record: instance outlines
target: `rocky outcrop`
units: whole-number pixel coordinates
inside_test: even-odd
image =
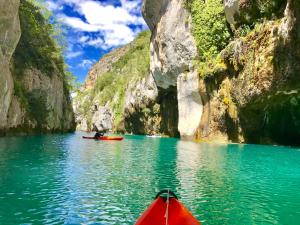
[[[19,0],[12,0],[8,5],[5,0],[1,0],[0,3],[0,65],[1,69],[0,74],[0,108],[0,131],[6,128],[8,123],[7,118],[9,109],[12,101],[13,95],[13,79],[12,75],[10,71],[10,63],[12,55],[18,43],[21,34],[18,10],[20,4]]]
[[[74,129],[74,117],[70,102],[69,94],[63,79],[63,75],[56,69],[51,76],[43,72],[36,67],[25,68],[26,60],[32,60],[29,56],[22,61],[17,61],[16,56],[20,51],[24,52],[20,43],[25,41],[22,35],[25,28],[21,26],[19,15],[21,13],[19,9],[21,1],[13,0],[8,3],[6,1],[0,0],[0,62],[1,66],[0,93],[0,134],[17,133],[46,132],[55,131],[69,131]]]
[[[101,131],[112,130],[113,125],[112,122],[112,113],[109,108],[110,107],[97,107],[95,104],[95,109],[94,109],[92,121],[93,129],[96,130]]]
[[[178,84],[177,88],[178,98],[179,120],[178,128],[182,137],[193,137],[201,121],[203,110],[203,103],[199,91],[199,79],[197,71],[192,72],[194,73],[182,74],[178,77]]]
[[[152,135],[157,134],[171,136],[178,136],[178,116],[177,91],[176,86],[171,86],[166,89],[158,87],[149,69],[150,56],[149,52],[150,40],[150,32],[147,31],[142,33],[131,43],[118,49],[113,50],[108,56],[104,56],[90,71],[87,78],[88,81],[92,80],[91,76],[97,78],[93,85],[89,88],[85,86],[78,92],[78,96],[74,99],[73,105],[76,116],[77,130],[93,131],[103,127],[106,127],[115,132],[120,132],[138,134],[148,134]],[[112,65],[105,67],[109,70],[96,70],[96,67],[107,63],[110,58],[116,59],[111,61]],[[111,121],[112,127],[108,126],[108,121]],[[105,111],[98,111],[105,106]]]
[[[182,136],[190,137],[192,133],[196,130],[198,126],[197,122],[201,118],[202,110],[202,105],[199,92],[197,91],[193,82],[197,84],[199,80],[194,67],[193,61],[197,55],[197,50],[195,42],[191,32],[191,20],[188,11],[185,9],[183,0],[176,1],[172,0],[158,1],[160,0],[144,0],[143,15],[152,32],[150,49],[151,53],[150,70],[151,74],[154,78],[156,84],[160,90],[159,97],[163,102],[164,97],[168,95],[169,90],[175,97],[175,101],[180,100],[177,104],[173,104],[174,116],[178,115],[178,119],[173,117],[174,121],[179,121],[179,126],[175,125]],[[191,90],[184,90],[185,86],[193,89]],[[169,112],[173,108],[168,108]],[[186,116],[189,114],[193,116]],[[193,120],[197,117],[196,121]]]
[[[22,85],[22,90],[26,90],[23,101],[19,96],[14,96],[14,100],[11,104],[12,109],[8,115],[8,118],[15,118],[14,123],[8,125],[9,129],[14,129],[31,132],[32,131],[70,131],[74,129],[74,118],[73,111],[71,107],[69,94],[65,92],[64,83],[59,73],[53,73],[51,78],[35,68],[25,70],[21,77],[16,78],[14,79],[19,79],[17,83]]]
[[[239,0],[224,0],[225,12],[226,18],[229,24],[233,25],[233,27],[235,26],[237,22],[236,19],[237,15],[239,15]]]

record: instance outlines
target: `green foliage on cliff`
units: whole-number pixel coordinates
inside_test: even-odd
[[[50,76],[53,72],[57,70],[64,75],[65,70],[65,66],[64,61],[62,54],[62,47],[59,46],[53,37],[57,33],[54,28],[52,24],[49,23],[47,19],[41,12],[41,8],[29,1],[23,0],[25,1],[21,1],[19,12],[21,28],[21,37],[15,52],[14,57],[15,63],[19,70],[23,70],[27,68],[34,67],[40,70],[44,73]]]
[[[287,4],[287,0],[245,0],[240,2],[240,13],[235,15],[235,19],[238,23],[237,26],[242,26],[246,24],[249,25],[253,26],[255,23],[260,22],[264,19],[275,19],[282,16],[286,5]]]
[[[62,35],[62,31],[59,23],[54,22],[55,20],[51,14],[41,2],[36,0],[22,0],[20,3],[19,12],[21,31],[21,36],[19,42],[13,55],[12,66],[14,77],[14,83],[15,85],[14,94],[18,96],[23,106],[30,115],[34,111],[35,108],[39,109],[45,108],[37,101],[32,101],[33,97],[37,94],[28,92],[23,86],[22,83],[24,76],[26,76],[25,70],[37,69],[42,72],[42,75],[51,77],[54,73],[63,80],[64,90],[62,90],[67,97],[69,95],[69,91],[73,89],[73,85],[75,82],[75,78],[68,70],[63,57],[63,52],[64,46],[60,45],[64,43],[64,38]],[[40,118],[35,116],[36,120]]]
[[[227,23],[225,15],[223,1],[221,0],[186,0],[186,8],[190,11],[192,18],[192,22],[193,28],[192,32],[195,39],[199,55],[195,61],[196,67],[197,65],[199,76],[204,77],[210,75],[216,70],[222,70],[224,67],[224,63],[220,61],[220,57],[218,55],[228,44],[231,38],[231,34],[230,29]]]
[[[216,57],[219,52],[226,47],[229,41],[231,36],[226,20],[222,0],[187,0],[187,5],[190,10],[192,16],[193,30],[193,35],[194,35],[199,53],[200,61],[204,62],[212,58]]]
[[[95,100],[101,105],[103,106],[109,103],[113,111],[115,116],[114,121],[115,128],[119,127],[122,122],[124,114],[125,93],[129,85],[130,84],[134,83],[143,78],[149,73],[150,65],[150,48],[149,50],[150,42],[150,31],[146,31],[139,34],[137,38],[130,44],[130,48],[124,56],[114,63],[111,70],[106,73],[101,75],[97,80],[95,85],[92,90],[89,90],[89,100],[83,101],[85,106],[83,114],[87,116],[91,108],[92,101]],[[78,96],[79,98],[83,99],[84,96],[86,96],[85,92]]]

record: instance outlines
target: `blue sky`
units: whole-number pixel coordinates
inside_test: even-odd
[[[131,42],[142,30],[148,29],[142,17],[141,12],[142,0],[46,0],[48,8],[54,13],[55,17],[65,25],[66,29],[66,38],[68,43],[68,47],[65,52],[65,58],[70,70],[77,78],[79,82],[83,82],[91,66],[101,58],[105,54],[115,48]]]

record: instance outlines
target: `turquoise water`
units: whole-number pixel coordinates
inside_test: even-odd
[[[27,224],[114,224],[119,225],[132,224],[152,200],[156,193],[163,188],[171,188],[179,195],[181,200],[204,225],[229,224],[296,224],[300,224],[300,150],[282,147],[247,145],[225,145],[199,144],[172,139],[162,138],[149,138],[141,136],[126,136],[124,142],[105,142],[81,139],[82,132],[74,134],[0,138],[0,225]]]

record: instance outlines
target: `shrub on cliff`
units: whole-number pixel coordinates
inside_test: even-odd
[[[229,41],[231,36],[230,31],[227,24],[224,11],[224,6],[221,0],[187,0],[187,6],[191,12],[193,25],[193,34],[196,41],[197,46],[199,53],[200,61],[206,61],[217,56],[220,51],[225,48]]]
[[[245,24],[249,25],[253,25],[263,19],[275,19],[282,16],[287,3],[287,0],[244,0],[239,2],[239,11],[240,13],[235,15],[235,19],[238,23],[237,26],[240,26]]]
[[[23,66],[23,68],[18,69],[24,69],[30,67],[34,67],[40,70],[45,74],[50,75],[57,69],[58,69],[60,73],[64,74],[65,70],[65,66],[64,61],[62,54],[62,47],[59,46],[54,38],[56,31],[53,24],[49,23],[48,19],[49,15],[43,15],[40,7],[35,4],[34,5],[34,1],[22,0],[20,5],[19,12],[21,28],[21,37],[15,52],[14,57],[15,63],[18,67]]]

